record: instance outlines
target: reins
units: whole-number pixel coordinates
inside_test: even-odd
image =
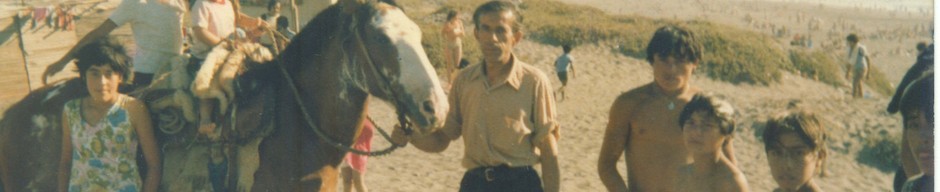
[[[374,121],[370,118],[368,119],[385,139],[389,141],[392,145],[384,149],[377,151],[364,151],[356,149],[350,146],[337,141],[327,136],[325,132],[320,129],[314,122],[304,103],[291,75],[287,71],[282,62],[282,59],[277,59],[276,63],[279,70],[285,78],[294,97],[295,102],[297,102],[302,113],[304,120],[311,128],[317,136],[329,145],[339,149],[359,155],[374,156],[381,156],[389,154],[403,145],[395,144],[388,133],[376,125]],[[410,134],[411,130],[410,125],[405,118],[401,108],[402,107],[395,98],[396,97],[391,90],[391,84],[386,76],[379,73],[377,67],[368,53],[356,27],[357,18],[354,14],[352,18],[354,24],[351,28],[356,39],[356,44],[366,56],[366,60],[372,68],[372,72],[379,78],[386,83],[387,87],[379,88],[388,95],[393,98],[397,112],[399,122],[405,130],[406,134]]]

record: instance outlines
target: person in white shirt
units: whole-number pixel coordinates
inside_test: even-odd
[[[848,78],[851,73],[851,78],[853,83],[852,96],[855,98],[860,98],[864,95],[862,82],[869,77],[870,66],[871,62],[868,52],[865,46],[859,43],[860,38],[854,33],[847,36],[846,40],[847,40],[849,50],[848,54],[846,72],[846,78]]]
[[[162,66],[168,64],[173,58],[182,54],[182,21],[185,10],[185,1],[181,0],[123,0],[107,20],[86,35],[60,59],[47,67],[42,78],[44,85],[48,78],[63,70],[67,64],[75,58],[76,52],[89,43],[106,36],[115,29],[126,24],[130,24],[136,46],[136,52],[133,57],[132,66],[134,73],[132,79],[134,87],[148,86],[153,77],[153,73]]]

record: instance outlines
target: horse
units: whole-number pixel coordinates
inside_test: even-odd
[[[414,129],[413,134],[428,134],[442,126],[448,108],[447,99],[422,46],[420,28],[392,1],[342,0],[317,15],[274,60],[247,70],[237,80],[241,86],[230,110],[218,114],[217,118],[223,130],[232,130],[222,135],[242,135],[244,139],[233,139],[236,146],[226,153],[240,153],[229,158],[228,166],[233,176],[226,176],[226,191],[335,191],[337,167],[347,152],[342,146],[350,146],[362,126],[369,95],[395,105],[400,119],[407,118]],[[9,109],[0,122],[0,182],[6,191],[55,191],[61,136],[61,110],[65,101],[87,95],[79,80],[74,79],[35,90]],[[195,160],[207,156],[192,148],[169,146],[166,138],[158,138],[164,153],[164,168],[161,189],[173,191],[174,179],[192,179],[167,170],[197,169],[205,173],[206,165]],[[208,178],[196,178],[185,191],[207,190]],[[143,100],[149,103],[156,94],[142,94]],[[194,128],[184,132],[194,133]]]
[[[280,62],[284,73],[298,85],[295,96],[286,78],[281,78],[277,84],[277,129],[259,145],[260,166],[254,176],[253,191],[263,190],[280,191],[306,191],[319,188],[322,192],[335,190],[336,168],[347,151],[335,147],[314,135],[313,127],[304,123],[308,117],[313,125],[327,131],[325,135],[331,138],[340,138],[339,142],[348,146],[353,140],[365,117],[366,104],[368,95],[390,102],[417,127],[416,134],[431,133],[442,125],[448,109],[447,100],[434,71],[421,44],[421,29],[404,14],[403,10],[390,1],[364,3],[356,0],[343,0],[321,12],[302,29],[274,62]],[[304,181],[304,176],[312,174],[322,182]],[[301,97],[304,103],[297,103]],[[303,109],[310,110],[308,115]]]

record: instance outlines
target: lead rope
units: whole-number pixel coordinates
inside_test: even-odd
[[[405,145],[399,145],[392,141],[390,135],[384,130],[377,126],[371,118],[367,119],[375,125],[375,127],[383,137],[393,145],[379,151],[362,151],[336,141],[331,138],[326,136],[326,134],[315,125],[301,98],[293,79],[282,64],[282,59],[278,59],[275,63],[277,64],[279,70],[287,80],[288,86],[291,90],[294,99],[298,104],[305,121],[319,138],[324,140],[328,144],[338,149],[344,150],[358,155],[373,156],[383,156],[389,154],[398,148]],[[398,111],[400,124],[404,127],[408,127],[408,124],[400,111],[399,113]],[[358,39],[357,43],[362,50],[365,50],[364,46],[358,38],[358,31],[354,30],[354,33]],[[367,61],[372,62],[371,58],[367,57]],[[390,97],[395,95],[389,93]],[[384,78],[384,76],[380,76],[380,78]],[[408,134],[409,130],[405,132]]]

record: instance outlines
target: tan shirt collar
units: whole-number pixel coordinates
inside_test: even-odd
[[[506,75],[498,77],[497,81],[491,85],[488,86],[488,89],[492,89],[497,88],[505,84],[509,85],[509,86],[518,91],[522,81],[523,74],[523,70],[520,69],[521,65],[516,65],[516,60],[514,54],[512,54],[510,60],[510,72]],[[486,78],[486,65],[485,61],[482,61],[479,70],[472,72],[470,79],[472,80],[476,80],[479,78]],[[517,61],[521,63],[523,61]],[[488,82],[487,80],[483,82]]]

